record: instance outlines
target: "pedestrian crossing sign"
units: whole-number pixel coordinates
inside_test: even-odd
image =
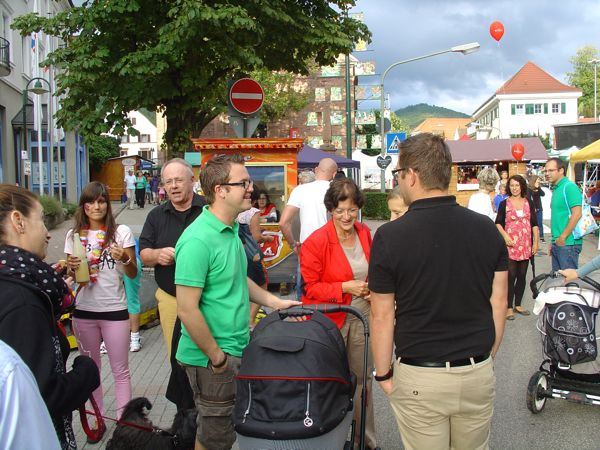
[[[386,148],[387,154],[399,154],[399,149],[400,143],[406,139],[406,132],[399,132],[395,133],[386,133]]]

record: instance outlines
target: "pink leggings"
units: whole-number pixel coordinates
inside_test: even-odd
[[[74,332],[78,343],[80,353],[91,357],[101,371],[100,347],[101,341],[104,340],[114,380],[115,392],[117,407],[117,418],[120,418],[124,407],[131,399],[132,392],[130,374],[128,362],[129,351],[130,329],[128,320],[117,321],[97,320],[74,318],[73,323]],[[102,384],[92,393],[98,405],[102,414],[104,414],[103,393]]]

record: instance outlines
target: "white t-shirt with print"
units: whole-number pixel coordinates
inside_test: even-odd
[[[259,208],[252,207],[251,208],[238,214],[237,218],[236,219],[238,223],[243,224],[249,224],[255,214],[260,212]]]
[[[94,283],[89,283],[81,289],[76,298],[76,308],[83,311],[102,312],[120,311],[128,308],[122,280],[122,275],[124,271],[124,266],[115,262],[110,253],[108,243],[104,249],[100,259],[98,280]],[[128,248],[135,246],[135,240],[129,227],[125,225],[118,225],[113,240],[119,247]],[[86,251],[89,260],[93,248],[97,242],[96,235],[98,230],[89,230],[87,234],[88,241]],[[73,254],[73,230],[69,230],[66,237],[64,250],[66,254]]]
[[[324,196],[330,186],[330,182],[323,180],[315,180],[315,181],[297,186],[292,190],[287,204],[299,208],[300,224],[300,242],[304,242],[314,231],[326,224],[328,218],[328,214],[324,204]]]

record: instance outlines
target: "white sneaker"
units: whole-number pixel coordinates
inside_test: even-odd
[[[100,347],[100,353],[103,354],[107,354],[107,351],[104,341],[102,341]]]
[[[139,340],[131,340],[130,343],[130,352],[136,352],[140,351],[141,347],[142,347],[141,343],[141,339]]]

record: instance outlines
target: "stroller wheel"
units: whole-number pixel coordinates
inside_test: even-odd
[[[536,414],[542,411],[545,406],[546,398],[543,393],[548,387],[548,381],[546,373],[537,370],[530,379],[527,389],[526,403],[528,408],[532,413]]]

